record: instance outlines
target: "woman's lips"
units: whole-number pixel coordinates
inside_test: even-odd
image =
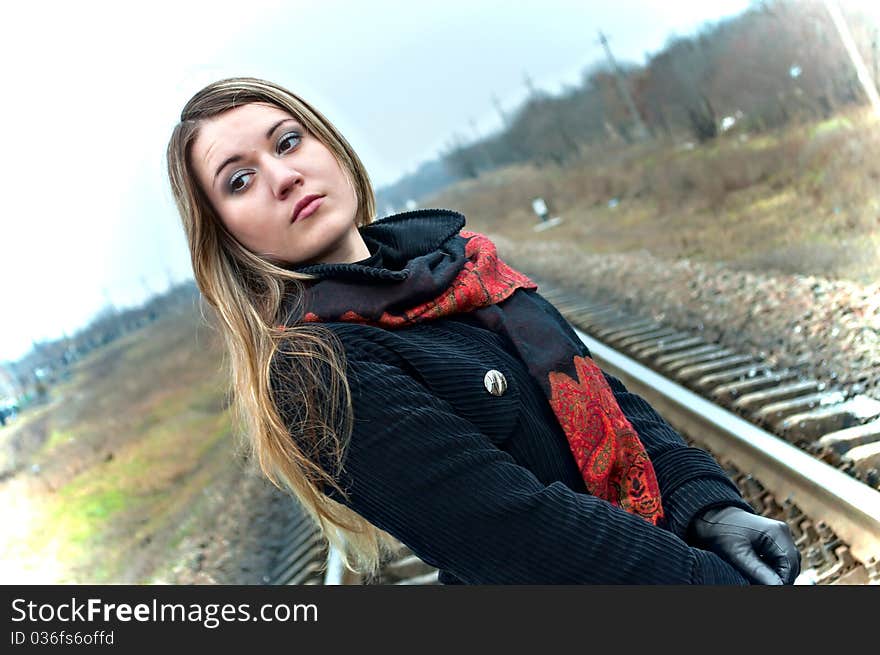
[[[314,199],[302,208],[295,217],[294,222],[297,222],[307,217],[316,211],[321,205],[325,197],[321,196]]]

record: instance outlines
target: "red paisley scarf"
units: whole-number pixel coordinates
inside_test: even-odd
[[[498,258],[495,245],[487,236],[463,229],[465,221],[463,215],[447,210],[417,210],[386,218],[359,229],[372,254],[381,249],[384,261],[379,268],[358,264],[316,264],[292,269],[319,276],[320,280],[306,283],[306,322],[355,322],[395,329],[469,311],[484,328],[506,335],[544,392],[564,432],[589,493],[657,525],[664,517],[655,471],[636,432],[621,411],[604,376],[563,317],[535,293],[537,284]]]

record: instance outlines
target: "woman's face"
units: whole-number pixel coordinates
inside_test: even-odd
[[[288,112],[271,104],[251,103],[225,112],[203,122],[191,150],[192,165],[201,186],[223,224],[247,249],[272,261],[292,264],[323,263],[348,263],[368,257],[369,252],[354,223],[358,207],[356,193],[331,151],[302,127]]]

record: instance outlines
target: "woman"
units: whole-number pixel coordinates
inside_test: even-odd
[[[503,264],[488,238],[464,229],[465,217],[449,210],[419,210],[374,222],[375,202],[367,173],[353,149],[327,119],[291,92],[265,81],[237,77],[209,85],[187,102],[167,148],[170,181],[190,247],[195,278],[206,301],[215,311],[227,343],[236,406],[263,472],[278,486],[286,486],[319,523],[328,539],[352,556],[349,566],[371,576],[396,538],[440,571],[440,582],[452,584],[535,583],[787,584],[799,574],[799,557],[786,524],[757,516],[709,454],[689,446],[642,400],[599,371],[569,325],[528,278]]]

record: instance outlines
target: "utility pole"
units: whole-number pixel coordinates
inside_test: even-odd
[[[145,294],[143,302],[144,304],[150,301],[155,295],[146,277],[147,276],[142,275],[140,279],[142,287],[144,288]]]
[[[880,117],[880,99],[875,82],[863,61],[856,44],[838,4],[833,0],[824,0],[826,8],[829,13],[855,69],[859,80],[877,116]]]
[[[503,129],[505,133],[503,140],[505,146],[513,156],[514,160],[521,160],[528,159],[528,155],[521,146],[518,139],[514,138],[507,138],[513,136],[509,132],[512,122],[509,115],[505,112],[498,97],[493,93],[491,97],[492,102],[501,119]],[[506,155],[502,154],[502,160]]]
[[[462,171],[467,177],[476,178],[479,176],[479,169],[476,161],[465,155],[464,151],[466,147],[466,143],[462,135],[458,132],[454,132],[450,140],[450,152],[455,152],[458,156]]]
[[[528,91],[528,99],[531,100],[537,96],[537,92],[531,79],[527,72],[524,72],[524,82]]]
[[[105,287],[103,290],[103,294],[106,300],[109,310],[120,336],[124,335],[126,331],[121,313],[117,308],[110,295],[109,290]]]
[[[510,123],[509,118],[505,112],[499,100],[495,94],[491,95],[492,102],[496,109],[501,119],[503,127],[506,129],[508,128]]]
[[[168,287],[165,291],[166,293],[170,291],[175,287],[176,283],[170,267],[166,267],[165,270],[168,283]]]
[[[475,119],[472,117],[469,118],[469,123],[474,133],[475,138],[478,140],[482,138],[479,132]]]
[[[64,347],[63,348],[63,360],[65,365],[69,365],[77,355],[75,345],[66,329],[62,331]]]
[[[618,66],[609,47],[607,39],[603,33],[599,30],[599,40],[604,49],[610,65],[615,76],[617,83],[618,89],[625,103],[634,123],[634,137],[638,140],[644,140],[648,138],[648,132],[637,110],[628,88],[622,72]]]
[[[471,117],[469,121],[474,133],[476,139],[475,143],[479,148],[486,163],[487,170],[494,168],[494,162],[480,134],[475,120]]]
[[[878,79],[878,35],[878,28],[875,27],[873,35],[872,44],[873,68],[873,79],[875,88],[877,87]]]

